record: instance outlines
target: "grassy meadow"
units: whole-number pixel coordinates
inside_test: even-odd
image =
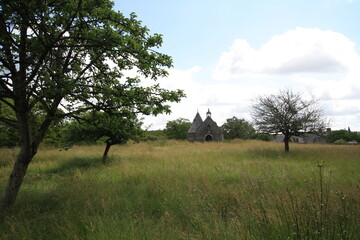
[[[218,143],[193,143],[178,141],[158,141],[152,142],[112,147],[108,165],[101,165],[101,159],[104,146],[76,146],[67,151],[51,148],[41,148],[29,168],[15,205],[0,220],[0,240],[19,239],[79,240],[112,239],[325,239],[360,239],[360,146],[332,145],[290,144],[290,154],[283,153],[283,144],[278,143],[254,141],[237,141]],[[0,149],[0,190],[3,190],[12,167],[17,149]]]

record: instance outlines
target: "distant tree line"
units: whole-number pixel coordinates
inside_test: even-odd
[[[234,116],[234,117],[227,119],[225,123],[221,127],[225,140],[242,139],[256,139],[260,140],[269,141],[273,138],[271,135],[264,133],[257,133],[252,123],[249,122],[244,119],[240,119]],[[187,132],[192,124],[188,119],[182,118],[175,119],[177,120],[168,121],[164,130],[163,131],[165,135],[168,139],[172,139],[183,140],[187,139]]]
[[[162,130],[150,131],[142,129],[142,122],[135,117],[125,119],[120,116],[106,114],[95,111],[81,115],[75,119],[62,119],[53,123],[49,128],[42,143],[43,146],[50,146],[62,148],[68,148],[74,145],[80,145],[105,144],[109,146],[116,144],[123,144],[131,140],[136,142],[149,139],[153,140],[164,139],[187,140],[187,132],[191,125],[191,123],[188,119],[180,118],[167,122],[166,127]],[[240,139],[257,139],[267,141],[272,139],[271,135],[267,134],[257,133],[252,124],[244,119],[240,119],[234,116],[234,117],[227,119],[225,123],[221,126],[225,140]],[[18,135],[10,128],[0,122],[0,147],[14,147],[19,146],[19,142]],[[33,122],[37,121],[34,117]]]
[[[142,122],[135,117],[125,119],[119,116],[113,115],[113,116],[99,112],[93,112],[91,113],[83,114],[83,116],[76,119],[63,119],[53,122],[45,135],[42,145],[63,148],[68,148],[74,145],[81,145],[106,144],[107,151],[104,151],[103,161],[106,160],[107,153],[110,147],[115,144],[124,144],[131,140],[136,142],[141,141],[166,139],[187,140],[187,132],[191,125],[191,123],[188,119],[180,118],[167,122],[166,127],[162,130],[142,130]],[[247,120],[238,118],[234,116],[228,119],[221,127],[225,140],[242,139],[254,139],[266,141],[270,141],[274,138],[272,134],[257,132],[253,124]],[[345,143],[351,141],[355,141],[360,142],[360,133],[345,130],[328,131],[324,136],[327,143]],[[0,147],[15,147],[19,145],[19,141],[18,136],[15,130],[0,122]],[[41,116],[41,112],[38,112],[39,116],[31,118],[34,125],[39,124],[36,123]],[[3,113],[5,108],[2,108]]]
[[[349,130],[338,130],[334,131],[330,131],[326,136],[326,142],[329,143],[346,143],[350,141],[355,141],[359,143],[360,141],[360,134],[356,132],[352,132]]]

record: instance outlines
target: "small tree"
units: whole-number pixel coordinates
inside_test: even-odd
[[[322,115],[322,109],[318,107],[318,100],[314,99],[308,100],[304,100],[300,93],[296,93],[289,89],[280,91],[278,94],[260,97],[257,99],[252,107],[252,116],[255,124],[260,132],[274,134],[282,133],[284,136],[285,152],[289,152],[289,141],[292,136],[300,136],[305,133],[314,132],[321,132],[325,129],[327,125],[323,116]]]
[[[93,111],[76,118],[76,121],[70,123],[65,131],[65,141],[70,145],[80,141],[87,141],[94,142],[102,139],[106,144],[102,159],[102,163],[106,164],[107,156],[111,146],[118,144],[125,144],[131,139],[137,141],[144,130],[140,129],[142,124],[137,118],[135,114],[127,114],[125,115],[118,112],[107,112]]]
[[[191,125],[191,123],[188,119],[182,118],[178,118],[178,119],[171,121],[167,122],[166,127],[164,130],[164,131],[166,135],[169,139],[180,139],[182,140],[187,139],[187,132],[189,129]]]
[[[225,139],[233,139],[237,138],[242,139],[249,139],[253,137],[255,133],[255,130],[251,124],[244,119],[239,119],[234,116],[234,117],[228,119],[225,121],[227,122],[222,125],[222,129],[224,136]]]

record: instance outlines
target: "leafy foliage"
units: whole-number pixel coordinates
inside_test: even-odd
[[[187,132],[189,129],[191,125],[191,122],[187,119],[183,118],[179,118],[177,119],[172,121],[168,121],[164,130],[164,131],[166,135],[169,139],[183,139],[181,140],[187,139]]]
[[[110,143],[115,144],[124,144],[131,139],[137,141],[142,132],[141,127],[142,123],[137,119],[135,115],[130,116],[126,116],[116,115],[115,113],[109,114],[104,112],[94,111],[91,112],[87,113],[80,117],[75,121],[70,122],[67,127],[64,134],[65,142],[72,144],[83,141],[87,141],[92,143],[98,140],[103,140]]]
[[[4,103],[0,101],[0,119],[6,118],[8,122],[7,124],[4,122],[0,121],[0,147],[14,147],[18,145],[19,141],[19,137],[16,128],[13,128],[11,123],[13,123],[16,121],[16,117],[14,113],[10,107]],[[11,101],[10,99],[6,99],[7,101]]]
[[[254,137],[255,139],[265,141],[271,141],[273,138],[273,136],[269,134],[263,133],[256,133]]]
[[[242,139],[250,139],[254,137],[255,131],[255,130],[251,124],[244,119],[239,119],[234,116],[234,117],[227,119],[225,123],[221,126],[224,136],[225,139],[233,139],[237,138]]]

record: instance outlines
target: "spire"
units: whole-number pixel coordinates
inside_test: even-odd
[[[197,129],[203,122],[203,121],[199,113],[197,111],[197,113],[189,130],[188,129],[188,133],[195,133]]]
[[[211,113],[208,107],[208,113],[207,111],[206,116],[211,118]]]

